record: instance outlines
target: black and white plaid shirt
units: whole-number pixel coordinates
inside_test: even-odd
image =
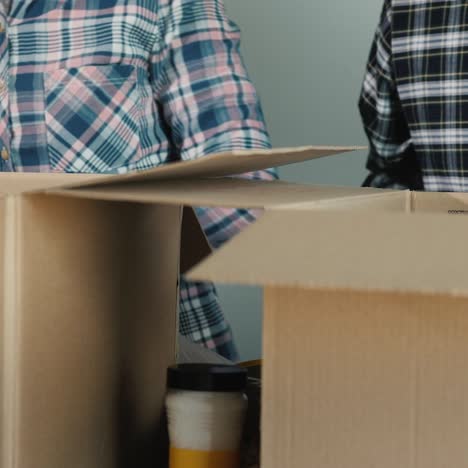
[[[468,0],[386,0],[370,55],[360,101],[360,110],[371,147],[368,166],[371,173],[365,185],[384,187],[422,189],[430,191],[468,191]]]

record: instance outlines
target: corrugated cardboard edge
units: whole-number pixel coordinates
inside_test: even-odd
[[[20,228],[19,221],[20,200],[15,196],[8,196],[5,201],[4,248],[4,294],[3,298],[4,320],[3,327],[4,331],[3,352],[3,383],[4,387],[3,400],[3,413],[4,413],[2,434],[3,438],[3,453],[2,458],[3,468],[12,468],[16,466],[17,455],[16,450],[18,431],[17,422],[18,402],[16,397],[18,393],[18,364],[20,360],[18,342],[18,323],[21,318],[21,308],[18,291],[20,278],[19,239]]]
[[[327,292],[336,292],[353,294],[357,293],[386,295],[391,294],[395,296],[414,296],[435,297],[468,298],[468,292],[460,289],[446,289],[439,291],[435,291],[430,288],[422,288],[418,290],[409,288],[404,288],[394,289],[382,287],[366,287],[350,285],[351,286],[338,286],[330,283],[326,283],[293,281],[286,283],[279,281],[258,281],[253,276],[243,281],[219,280],[198,273],[195,267],[186,277],[191,281],[205,281],[210,282],[215,281],[219,284],[226,285],[259,286],[267,288],[311,290]]]

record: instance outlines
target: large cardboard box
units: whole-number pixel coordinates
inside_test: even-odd
[[[264,341],[262,455],[262,468],[439,468],[468,467],[468,194],[442,194],[407,192],[363,193],[362,197],[340,198],[301,203],[271,210],[257,223],[191,272],[191,278],[264,286]]]
[[[362,198],[361,190],[307,187],[281,183],[226,179],[220,177],[342,152],[336,148],[300,148],[295,150],[244,152],[206,157],[196,161],[173,164],[142,173],[110,177],[32,174],[0,174],[0,402],[0,468],[149,468],[162,467],[165,448],[161,415],[164,401],[166,367],[175,361],[176,349],[179,266],[184,272],[210,252],[191,210],[181,211],[184,205],[229,206],[247,208],[275,208],[287,204],[294,210],[311,201]],[[267,341],[267,353],[272,359],[269,366],[269,393],[275,388],[275,381],[285,371],[290,372],[288,379],[295,377],[294,366],[284,371],[281,362],[291,351],[278,352],[278,368]],[[254,259],[265,254],[274,270],[295,270],[276,262],[277,252],[264,250],[268,244],[250,247]],[[247,281],[262,282],[262,272],[255,267],[244,277]],[[311,394],[301,379],[295,383],[303,396]],[[300,318],[301,309],[291,310],[288,305],[293,324]],[[267,338],[273,340],[270,329],[275,321],[273,316],[267,323]],[[279,232],[271,232],[271,246],[280,239]],[[298,428],[303,427],[301,420],[291,419]],[[264,436],[271,441],[273,428]],[[267,425],[276,415],[266,415]],[[226,272],[231,271],[230,260],[226,265]],[[269,302],[276,292],[269,290]],[[294,411],[288,411],[288,417],[294,418]]]

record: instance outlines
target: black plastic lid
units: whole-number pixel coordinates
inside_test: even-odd
[[[194,391],[223,392],[237,392],[242,391],[246,388],[247,380],[247,371],[241,367],[226,365],[200,364],[180,364],[169,368],[167,373],[168,387],[174,389]]]

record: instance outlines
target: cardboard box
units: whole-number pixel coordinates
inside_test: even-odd
[[[408,191],[365,195],[361,197],[302,203],[267,212],[261,220],[191,272],[190,278],[264,286],[264,340],[262,454],[262,468],[415,468],[468,467],[468,216],[468,194],[430,193],[412,193]]]
[[[164,466],[165,441],[161,416],[164,402],[166,367],[175,361],[176,350],[179,264],[184,272],[208,254],[209,249],[191,210],[185,210],[185,233],[181,232],[182,206],[187,204],[269,208],[289,204],[293,207],[312,200],[323,201],[344,197],[362,197],[361,190],[306,187],[291,184],[218,179],[220,177],[342,152],[342,148],[301,148],[294,150],[244,152],[206,157],[196,161],[173,164],[142,173],[110,177],[31,174],[0,174],[0,262],[0,340],[0,468],[61,468],[73,466],[87,468],[151,468]],[[252,271],[256,283],[263,278]]]

